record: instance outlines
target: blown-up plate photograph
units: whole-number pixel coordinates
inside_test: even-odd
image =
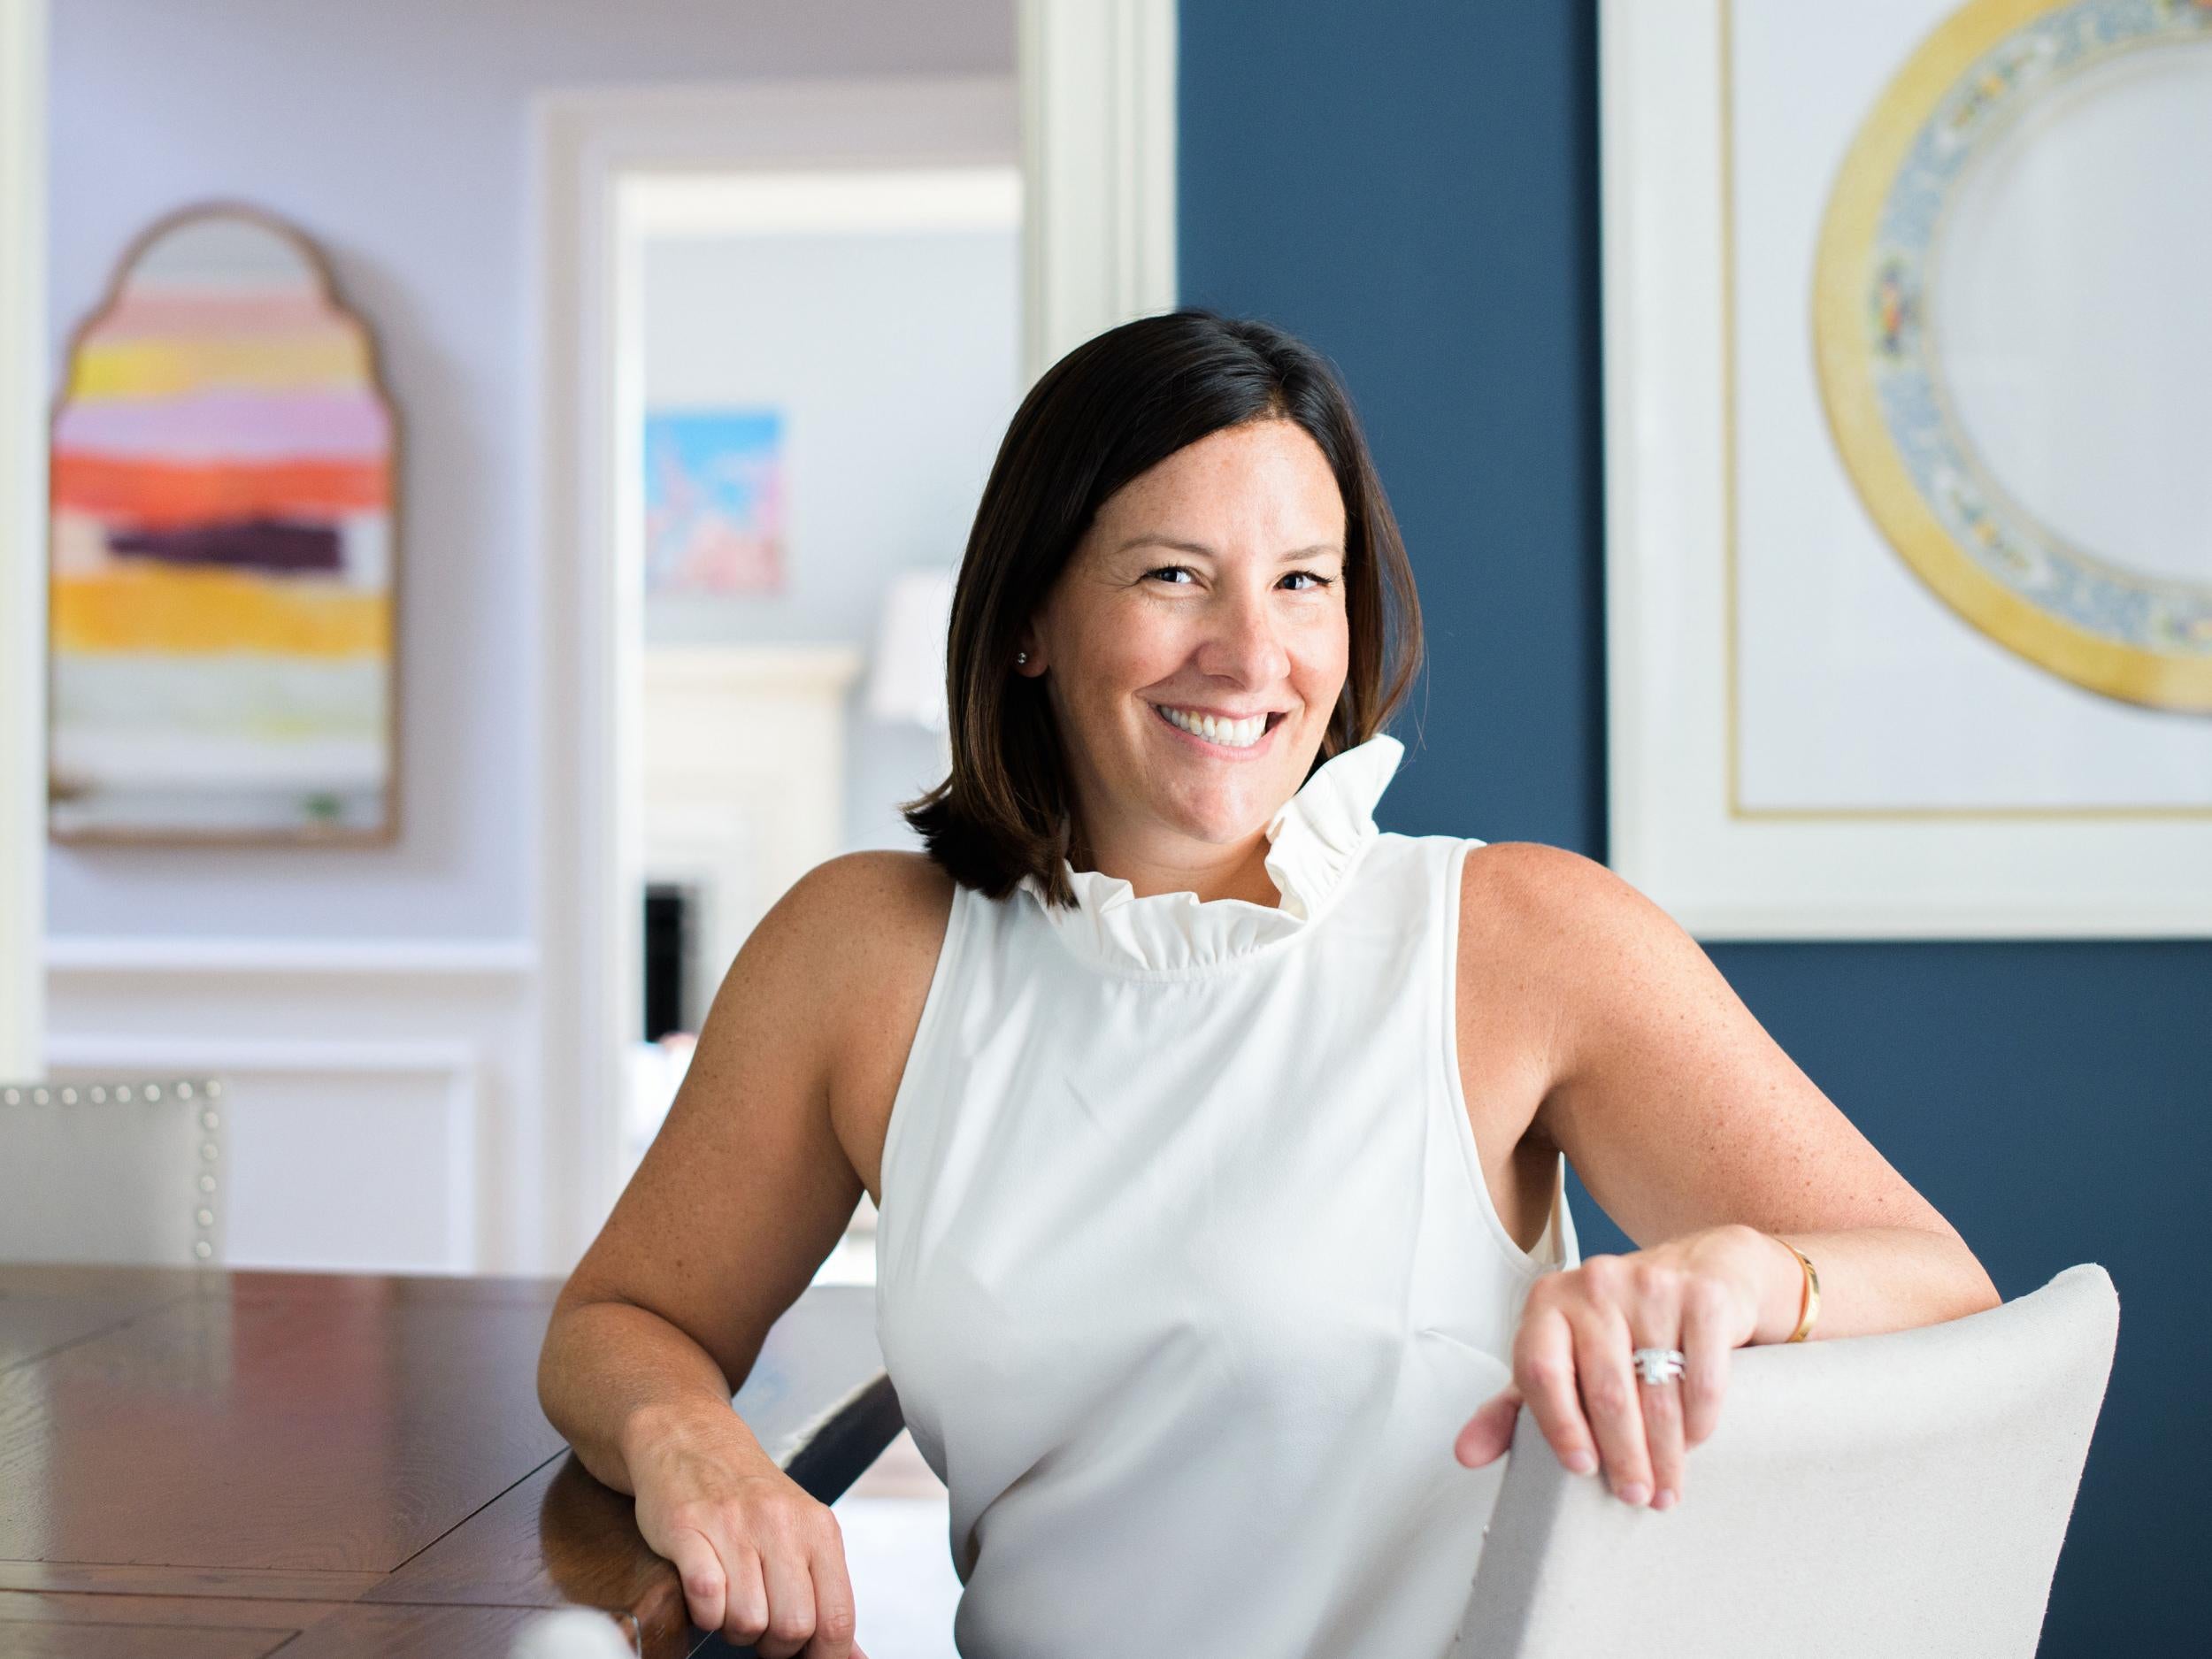
[[[2200,455],[2212,419],[2212,311],[2201,303],[2212,231],[2201,158],[2212,150],[2212,0],[1899,0],[1813,9],[1778,0],[1666,0],[1606,12],[1605,174],[1613,864],[1703,938],[2193,936],[2212,932],[2212,477]]]

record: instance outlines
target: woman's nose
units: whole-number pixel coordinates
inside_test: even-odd
[[[1287,671],[1290,658],[1281,634],[1281,622],[1265,595],[1245,595],[1226,597],[1219,606],[1200,665],[1209,672],[1233,678],[1247,685],[1263,686],[1281,679]]]

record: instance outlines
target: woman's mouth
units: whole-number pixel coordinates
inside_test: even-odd
[[[1267,748],[1272,733],[1285,718],[1279,711],[1253,716],[1242,720],[1224,720],[1164,705],[1151,704],[1163,724],[1204,751],[1222,755],[1248,755]]]

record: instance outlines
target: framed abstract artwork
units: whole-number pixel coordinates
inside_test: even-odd
[[[2202,303],[2212,222],[2201,159],[2212,150],[2212,0],[1882,0],[1836,8],[1779,0],[1605,0],[1601,23],[1611,864],[1701,938],[2204,936],[2212,933],[2212,473],[2200,457],[2212,421],[2212,308]]]
[[[644,418],[645,484],[644,588],[649,594],[706,593],[779,595],[785,591],[784,420],[774,409],[649,410]]]
[[[368,326],[337,297],[326,260],[302,233],[257,209],[217,204],[180,211],[149,227],[122,256],[109,290],[71,339],[51,429],[50,495],[50,833],[61,841],[377,842],[396,831],[396,423]]]

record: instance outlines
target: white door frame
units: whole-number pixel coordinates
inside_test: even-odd
[[[42,1070],[43,1007],[43,859],[46,838],[45,695],[46,319],[45,313],[47,0],[0,0],[0,1078],[28,1078]]]
[[[1032,381],[1074,345],[1124,320],[1171,308],[1176,301],[1177,7],[1174,0],[1017,0],[1025,188],[1025,381]]]
[[[539,504],[538,862],[536,886],[541,1073],[536,1093],[549,1267],[564,1272],[584,1251],[618,1194],[625,1057],[621,1034],[635,1020],[641,926],[623,872],[635,866],[637,597],[617,575],[614,526],[627,493],[611,418],[624,363],[616,196],[625,175],[693,169],[972,165],[1020,160],[1025,171],[1025,360],[1031,379],[1070,345],[1119,321],[1173,305],[1174,0],[1019,0],[1018,78],[830,79],[545,95],[536,107]]]

